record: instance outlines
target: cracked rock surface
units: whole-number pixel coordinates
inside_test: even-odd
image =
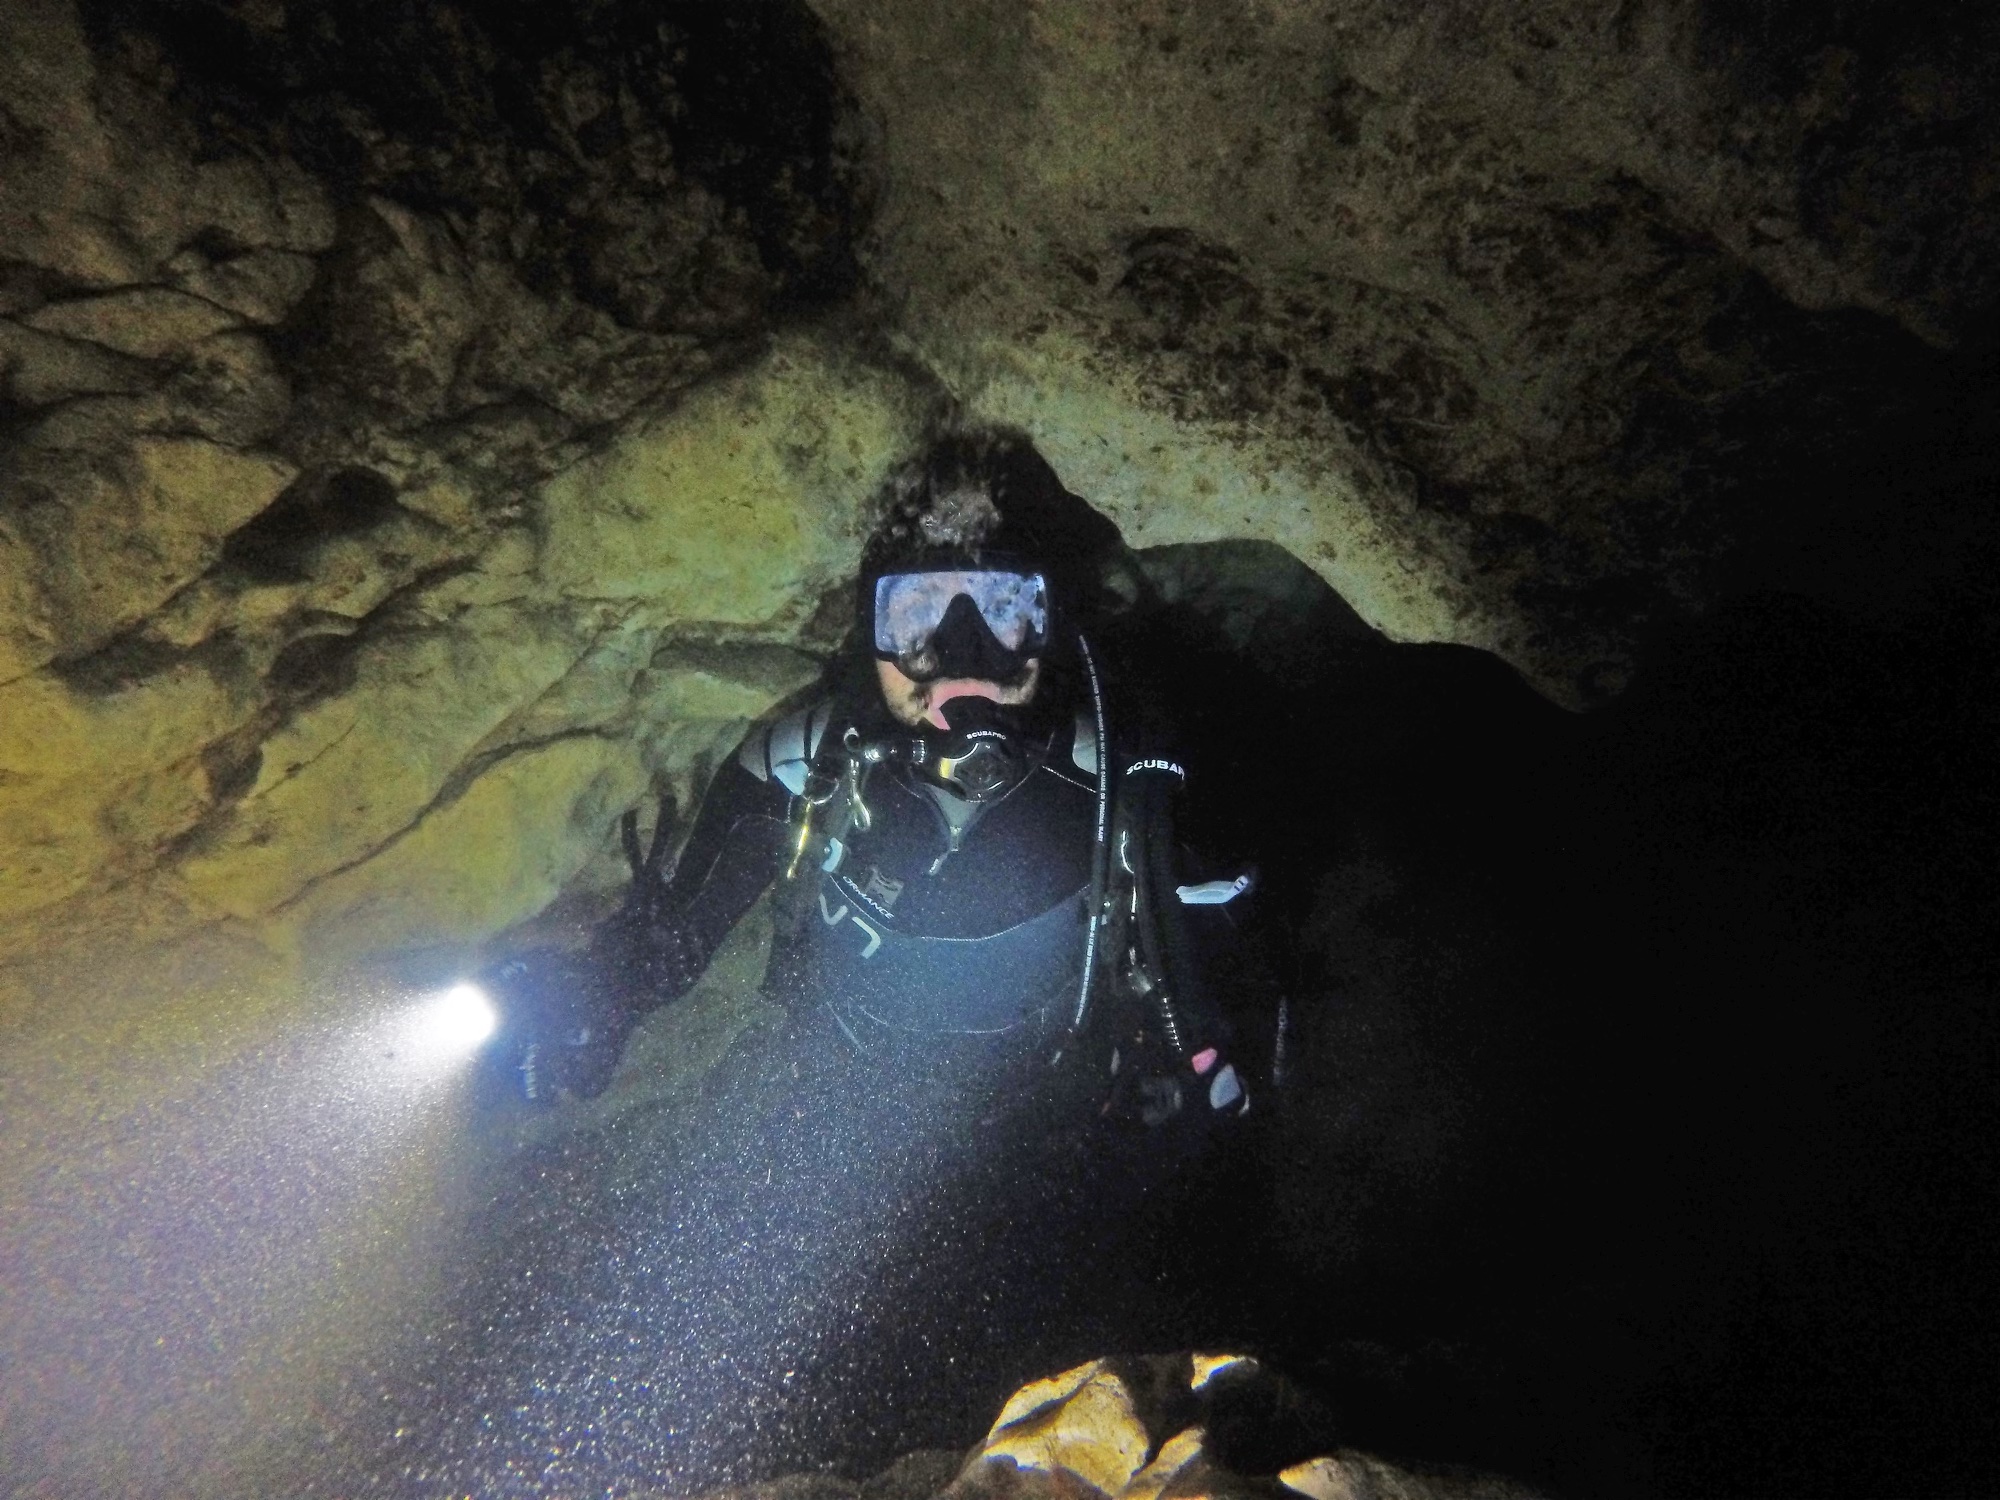
[[[1032,429],[1072,488],[1104,507],[1136,545],[1252,536],[1286,545],[1393,638],[1468,643],[1499,653],[1556,701],[1583,706],[1618,690],[1644,624],[1712,601],[1731,555],[1819,527],[1842,503],[1841,445],[1858,425],[1890,430],[1928,409],[1943,352],[1981,343],[1995,303],[1995,57],[1992,15],[1964,7],[1692,3],[1209,3],[815,0],[881,143],[885,188],[863,261],[896,300],[904,336],[972,408]]]
[[[168,934],[220,916],[268,929],[340,930],[346,952],[401,940],[479,936],[541,907],[603,847],[618,810],[716,755],[743,720],[810,678],[827,632],[815,612],[858,543],[859,506],[930,407],[930,394],[835,336],[773,332],[846,286],[855,195],[841,141],[847,109],[809,16],[777,5],[726,18],[706,8],[595,4],[556,20],[533,6],[418,7],[390,20],[371,7],[29,2],[4,16],[0,202],[0,844],[0,946],[18,950],[110,922]]]
[[[606,828],[653,783],[689,788],[742,720],[810,678],[875,480],[945,405],[1022,426],[1136,547],[1238,538],[1282,544],[1391,638],[1479,645],[1570,707],[1618,693],[1645,632],[1713,602],[1738,577],[1894,490],[1849,456],[1896,433],[1921,458],[1981,383],[1995,291],[1993,20],[1968,8],[1470,3],[1452,7],[804,0],[738,7],[597,0],[559,12],[514,1],[289,7],[252,0],[19,0],[0,28],[0,952],[105,927],[167,936],[217,918],[370,947],[479,937],[611,874]]]

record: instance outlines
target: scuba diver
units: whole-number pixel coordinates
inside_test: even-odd
[[[941,437],[887,482],[883,521],[865,548],[857,592],[859,645],[825,696],[755,729],[715,777],[670,878],[662,868],[671,814],[663,807],[650,853],[641,854],[633,814],[623,828],[635,886],[581,954],[525,954],[491,976],[508,1016],[521,1090],[534,1100],[600,1091],[639,1018],[686,993],[748,908],[775,885],[777,934],[765,986],[825,1053],[884,1076],[926,1073],[969,1055],[1033,1091],[1036,1072],[1067,1071],[1096,1113],[1157,1126],[1175,1118],[1231,1119],[1251,1110],[1253,1054],[1264,1086],[1281,1063],[1284,1018],[1265,984],[1250,1015],[1227,1015],[1209,991],[1210,974],[1242,962],[1237,920],[1253,877],[1191,870],[1175,828],[1187,771],[1154,706],[1129,692],[1089,630],[1104,561],[1117,546],[1117,530],[1072,495],[1023,436],[961,429]]]
[[[523,951],[484,977],[505,1019],[489,1050],[495,1084],[544,1102],[601,1091],[638,1020],[689,991],[738,921],[768,898],[773,936],[761,987],[784,1017],[753,1020],[691,1088],[674,1081],[602,1123],[528,1146],[490,1200],[488,1268],[464,1282],[466,1339],[419,1386],[449,1390],[426,1451],[514,1464],[564,1488],[603,1488],[605,1473],[644,1474],[682,1493],[740,1480],[743,1454],[772,1472],[833,1460],[867,1473],[913,1446],[950,1446],[992,1399],[974,1372],[1059,1369],[1089,1349],[1192,1346],[1234,1337],[1233,1287],[1250,1287],[1272,1215],[1261,1210],[1281,1009],[1238,925],[1251,877],[1192,866],[1176,826],[1188,766],[1147,701],[1143,614],[1092,610],[1119,539],[1018,435],[955,431],[892,476],[858,582],[856,636],[818,697],[755,728],[717,772],[671,871],[666,810],[645,851],[631,813],[623,829],[635,880],[624,906],[579,949]]]

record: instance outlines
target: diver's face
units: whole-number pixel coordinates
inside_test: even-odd
[[[886,705],[894,718],[904,724],[915,728],[927,724],[940,729],[950,728],[940,710],[954,697],[979,697],[1007,706],[1030,703],[1039,684],[1040,658],[1030,658],[1024,663],[1022,671],[1005,683],[985,679],[947,678],[919,681],[906,674],[892,661],[877,660],[878,678]]]

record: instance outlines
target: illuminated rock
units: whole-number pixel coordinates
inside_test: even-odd
[[[12,847],[36,851],[0,880],[4,911],[24,915],[115,880],[147,877],[236,919],[339,918],[373,902],[404,909],[366,941],[479,936],[539,909],[594,855],[609,857],[616,813],[697,760],[721,754],[745,720],[812,679],[827,641],[815,612],[827,594],[841,595],[859,545],[861,505],[912,437],[915,405],[898,379],[807,341],[787,340],[756,366],[620,438],[600,456],[539,489],[521,522],[459,521],[450,490],[434,486],[407,506],[366,470],[333,483],[346,494],[278,498],[289,474],[281,464],[188,440],[141,439],[124,485],[115,472],[69,498],[98,505],[108,541],[74,567],[50,567],[44,550],[21,575],[16,679],[3,686],[7,751],[0,810]],[[65,641],[96,648],[57,658]],[[297,524],[266,523],[290,506]]]
[[[1072,1477],[1104,1494],[1122,1494],[1147,1461],[1150,1444],[1127,1387],[1106,1361],[1099,1361],[1024,1387],[1007,1401],[972,1466],[1011,1465],[1015,1468],[1048,1476],[1061,1491]]]
[[[413,13],[398,46],[369,51],[384,24],[370,6],[326,7],[308,24],[250,8],[196,38],[159,10],[36,0],[0,16],[8,160],[0,195],[0,779],[0,953],[79,941],[136,903],[168,924],[221,917],[339,951],[482,936],[542,907],[594,859],[615,880],[614,820],[654,782],[685,785],[754,714],[810,679],[831,637],[818,607],[853,565],[864,502],[934,405],[927,384],[828,335],[773,335],[772,302],[807,305],[815,278],[839,286],[846,220],[811,37],[723,28],[670,37],[644,6],[582,46],[504,54],[544,110],[533,120],[465,74],[395,71],[464,44],[445,19]],[[700,51],[699,82],[790,49],[796,123],[762,110],[744,150],[677,135],[684,117],[655,63],[674,46]],[[359,47],[363,70],[336,80],[311,72],[326,45]],[[728,179],[704,176],[703,150],[730,162]],[[381,123],[431,131],[420,150]]]
[[[1267,1453],[1323,1442],[1333,1423],[1296,1389],[1243,1356],[1198,1354],[1101,1359],[1023,1387],[1005,1404],[992,1430],[944,1492],[952,1500],[996,1500],[1004,1495],[1054,1500],[1191,1500],[1195,1497],[1304,1497],[1308,1500],[1531,1500],[1536,1491],[1510,1480],[1466,1470],[1401,1466],[1351,1449],[1335,1448],[1301,1456],[1273,1474],[1238,1472],[1225,1461],[1230,1446]]]

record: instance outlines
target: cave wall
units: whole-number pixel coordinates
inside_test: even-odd
[[[620,809],[712,762],[747,718],[810,679],[841,622],[821,612],[860,543],[862,503],[928,414],[931,392],[855,339],[775,326],[841,281],[844,230],[824,59],[791,57],[764,19],[732,30],[686,7],[676,23],[600,5],[579,35],[497,6],[475,21],[446,7],[382,25],[368,6],[320,7],[309,17],[249,7],[23,4],[4,17],[7,174],[0,182],[0,849],[0,944],[16,952],[234,919],[283,944],[316,935],[343,951],[481,936],[541,908],[598,853]],[[802,70],[788,116],[767,110],[746,139],[728,101],[761,100]],[[735,68],[778,74],[758,91],[697,110]],[[676,94],[668,53],[694,82]]]
[[[1786,504],[1792,478],[1852,424],[1900,404],[1930,358],[1982,326],[1995,292],[1991,22],[1951,7],[1626,4],[979,3],[938,8],[918,0],[816,0],[879,137],[886,186],[863,258],[894,301],[900,331],[971,407],[1034,430],[1067,478],[1143,544],[1253,535],[1285,544],[1392,638],[1470,643],[1500,654],[1556,701],[1581,706],[1619,690],[1643,624],[1712,600],[1721,560],[1775,528],[1823,525],[1827,496]]]
[[[621,881],[615,818],[658,786],[684,795],[750,718],[818,672],[880,473],[909,447],[936,398],[922,377],[823,318],[852,267],[832,135],[837,94],[808,28],[718,24],[707,7],[595,6],[581,38],[538,23],[536,10],[23,3],[0,6],[0,1034],[8,1129],[0,1154],[0,1339],[16,1372],[0,1400],[9,1478],[70,1493],[287,1490],[315,1456],[272,1458],[328,1390],[423,1326],[451,1277],[482,1139],[468,1130],[465,1070],[426,1070],[405,1043],[411,981],[350,965],[380,949],[472,944],[549,904]]]
[[[609,881],[608,824],[656,782],[687,788],[742,721],[806,681],[838,632],[838,593],[876,478],[944,408],[1021,425],[1137,546],[1251,536],[1285,545],[1391,638],[1482,646],[1570,707],[1614,695],[1646,630],[1713,600],[1735,558],[1830,522],[1843,433],[1904,422],[1985,329],[1993,298],[1991,21],[1947,7],[1457,5],[776,3],[725,9],[598,0],[563,18],[507,0],[416,8],[24,0],[6,12],[0,262],[0,948],[42,949],[54,933],[175,933],[216,919],[347,948],[477,937],[534,911],[568,883]]]

